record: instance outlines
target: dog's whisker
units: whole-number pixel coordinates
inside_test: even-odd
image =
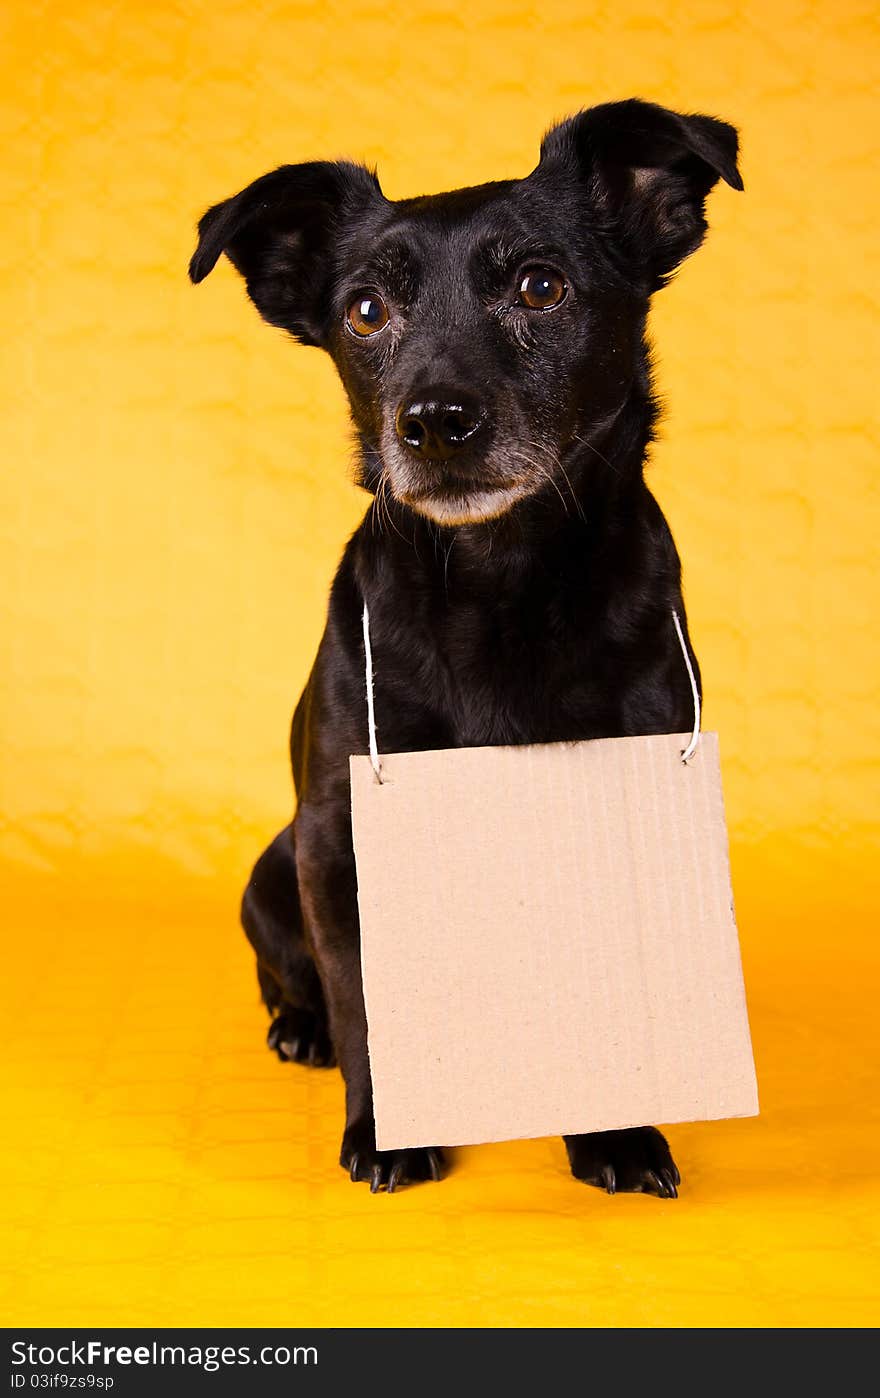
[[[381,475],[377,491],[377,504],[382,531],[387,534],[388,516],[386,493],[386,483],[384,475]]]
[[[556,464],[564,479],[570,493],[576,510],[582,520],[586,523],[586,516],[580,500],[577,496],[569,476],[560,458]]]
[[[381,497],[385,518],[387,523],[402,540],[406,542],[405,537],[401,532],[396,523],[391,509],[388,497],[389,487],[389,483],[387,475],[383,472],[380,481],[379,489],[377,493],[377,499]]]
[[[552,467],[560,472],[564,479],[570,493],[574,507],[582,520],[586,521],[586,517],[580,501],[575,491],[570,478],[557,451],[551,451]],[[538,450],[548,450],[540,442],[529,441],[529,445]]]
[[[618,467],[596,447],[588,440],[576,433],[572,433],[572,440],[584,446],[591,451],[615,474],[621,478],[622,474]]]
[[[453,534],[448,547],[445,553],[444,570],[444,589],[448,594],[448,574],[450,557],[457,536]]]
[[[558,484],[548,469],[538,463],[534,463],[536,469],[539,473],[553,488],[556,492],[563,507],[564,513],[569,514],[569,506]]]
[[[561,469],[561,465],[555,453],[547,453],[547,449],[535,442],[525,443],[550,455],[550,465],[545,464],[538,455],[524,451],[516,447],[507,449],[505,455],[508,460],[519,465],[547,482],[556,492],[566,514],[569,514],[569,506],[553,474],[553,469]],[[574,505],[583,519],[583,514],[567,474],[562,471],[570,491]]]

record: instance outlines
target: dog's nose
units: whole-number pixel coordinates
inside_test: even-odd
[[[476,397],[462,390],[452,391],[436,388],[421,392],[399,407],[396,418],[396,428],[399,439],[409,450],[423,458],[448,459],[475,435],[485,419],[485,414]]]

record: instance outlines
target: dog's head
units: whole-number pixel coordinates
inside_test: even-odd
[[[189,275],[201,282],[224,252],[244,277],[252,300],[265,320],[331,353],[347,391],[362,450],[364,485],[387,489],[398,501],[440,524],[453,525],[493,519],[526,497],[558,485],[568,459],[613,421],[644,365],[644,322],[649,297],[703,240],[705,197],[719,178],[740,190],[735,129],[708,116],[684,116],[635,100],[591,108],[553,128],[543,142],[539,164],[528,177],[396,202],[384,198],[375,174],[357,164],[316,162],[279,168],[203,215]]]

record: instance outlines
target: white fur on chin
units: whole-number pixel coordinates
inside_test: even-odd
[[[402,495],[401,500],[411,509],[438,524],[446,526],[459,526],[486,522],[501,516],[528,493],[521,485],[480,491],[445,499],[426,496],[415,498]]]

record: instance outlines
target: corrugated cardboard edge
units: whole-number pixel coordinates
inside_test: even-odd
[[[716,744],[722,780],[719,784],[719,819],[725,835],[724,846],[728,885],[730,910],[734,928],[736,932],[736,946],[743,1000],[743,1012],[748,1033],[752,1056],[754,1084],[754,1109],[748,1112],[738,1113],[726,1118],[702,1118],[706,1120],[721,1119],[742,1119],[760,1116],[760,1102],[757,1069],[754,1059],[754,1040],[748,1006],[748,996],[742,956],[742,947],[736,911],[730,856],[729,828],[727,822],[724,794],[723,771],[721,764],[721,743],[720,734],[715,730],[708,730]]]

